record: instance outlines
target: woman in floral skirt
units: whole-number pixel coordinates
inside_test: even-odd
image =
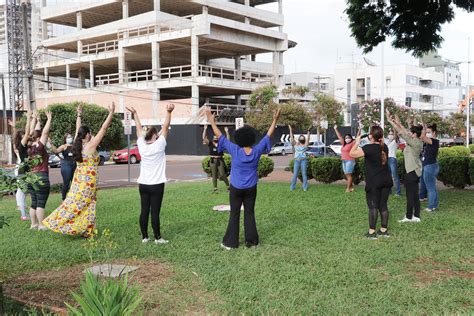
[[[109,109],[109,113],[101,128],[95,137],[92,137],[90,129],[86,126],[81,126],[81,105],[78,109],[78,115],[76,123],[76,134],[72,151],[77,162],[77,166],[71,187],[63,203],[43,221],[43,224],[54,232],[87,238],[94,236],[96,212],[97,172],[100,159],[97,151],[97,147],[100,143],[105,135],[106,131],[110,124],[115,110],[115,105],[113,102]]]

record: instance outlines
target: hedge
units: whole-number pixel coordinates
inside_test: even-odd
[[[343,179],[344,177],[341,167],[341,161],[339,158],[329,157],[322,157],[316,159],[312,165],[311,171],[313,176],[316,181],[326,183],[331,183]]]
[[[470,182],[471,185],[474,185],[474,158],[470,158],[469,168]]]
[[[474,144],[470,144],[472,145],[469,145],[469,149],[471,154],[474,154]]]
[[[258,174],[259,178],[267,177],[267,176],[273,172],[274,168],[274,163],[272,159],[267,156],[263,155],[262,155],[259,162],[258,167]],[[209,176],[211,176],[211,172],[209,164],[211,158],[209,157],[205,157],[202,161],[202,167],[204,172]],[[224,157],[225,167],[227,175],[231,174],[230,173],[231,165],[231,156],[227,154],[224,154]]]
[[[440,159],[446,157],[469,157],[470,155],[470,150],[464,146],[454,146],[452,147],[444,147],[439,149],[438,155],[438,159]]]
[[[466,186],[471,184],[470,173],[474,175],[474,169],[470,169],[471,158],[467,157],[445,157],[438,159],[438,161],[440,167],[440,171],[438,176],[438,180],[442,181],[444,185],[451,185],[457,188],[462,189]]]

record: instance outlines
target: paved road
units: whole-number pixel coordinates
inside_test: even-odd
[[[202,181],[207,179],[207,175],[202,170],[201,163],[202,157],[169,157],[167,163],[167,176],[170,182],[179,182]],[[118,165],[114,164],[110,164],[99,167],[99,188],[123,186],[128,184],[128,164],[122,164]],[[291,156],[272,156],[272,158],[275,162],[275,170],[283,169],[287,166]],[[59,168],[50,168],[50,180],[52,184],[62,183],[61,173]],[[131,165],[131,183],[135,184],[139,174],[139,164]]]

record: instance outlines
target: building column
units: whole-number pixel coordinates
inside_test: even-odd
[[[199,87],[197,84],[193,83],[192,88],[191,105],[192,103],[192,112],[191,110],[193,117],[195,114],[196,116],[199,111]]]
[[[203,15],[207,15],[208,13],[208,6],[204,5],[202,8],[202,13]]]
[[[161,0],[154,0],[154,10],[157,11],[161,11]]]
[[[240,56],[236,56],[234,57],[235,75],[235,79],[233,80],[239,80],[239,82],[242,78],[241,58]]]
[[[235,95],[235,97],[236,105],[241,106],[242,100],[241,95]]]
[[[279,86],[279,69],[280,63],[279,52],[275,51],[273,53],[273,60],[272,64],[273,68],[273,76],[274,78],[273,83],[278,86]]]
[[[153,119],[157,119],[158,117],[158,110],[159,102],[161,98],[160,93],[160,89],[156,89],[155,91],[152,91],[152,117]]]
[[[46,7],[47,5],[47,0],[41,0],[41,7]]]
[[[244,5],[246,6],[250,6],[250,0],[245,0]]]
[[[278,12],[279,14],[283,14],[283,0],[278,0]]]
[[[125,52],[123,48],[119,48],[118,61],[119,82],[119,83],[123,84],[122,83],[126,82],[126,79],[124,74],[126,70]]]
[[[44,69],[44,78],[45,82],[44,85],[44,89],[45,91],[49,91],[49,76],[48,69],[46,66]]]
[[[153,80],[157,80],[161,79],[161,75],[160,68],[161,70],[160,50],[160,44],[161,43],[153,41],[151,46],[152,54],[152,72]]]
[[[123,0],[122,5],[122,19],[125,19],[129,17],[129,4],[128,0]]]
[[[77,12],[76,15],[76,19],[77,31],[81,31],[82,29],[82,12]]]
[[[85,88],[85,75],[84,70],[83,68],[79,68],[78,73],[79,88],[81,89]]]
[[[95,86],[95,82],[94,67],[94,62],[92,61],[90,61],[89,66],[90,83],[90,87],[93,88]]]
[[[77,53],[78,57],[81,57],[83,48],[83,44],[81,40],[78,40],[77,43]]]
[[[70,89],[69,85],[70,87],[70,65],[68,64],[66,64],[66,90],[69,90]]]
[[[199,40],[198,36],[192,34],[191,39],[191,61],[192,75],[194,79],[198,77],[199,75],[199,68],[198,70],[199,64]]]

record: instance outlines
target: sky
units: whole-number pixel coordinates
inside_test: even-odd
[[[346,0],[283,0],[285,23],[284,32],[288,34],[290,39],[295,41],[299,44],[284,54],[285,73],[309,71],[320,73],[334,73],[334,69],[337,63],[354,61],[362,63],[362,50],[358,48],[356,42],[351,36],[347,17],[344,12],[346,5]],[[474,13],[469,13],[456,9],[454,20],[449,24],[443,25],[441,33],[445,40],[438,52],[444,58],[456,61],[468,61],[468,37],[471,37],[471,60],[474,60]],[[396,50],[392,48],[389,40],[384,44],[385,64],[411,64],[418,65],[418,61],[403,50]],[[381,50],[379,45],[374,51],[364,56],[377,64],[381,64]],[[467,64],[461,64],[463,85],[467,83]],[[470,83],[474,84],[474,67],[471,61]],[[261,6],[273,11],[277,11],[275,4]]]

